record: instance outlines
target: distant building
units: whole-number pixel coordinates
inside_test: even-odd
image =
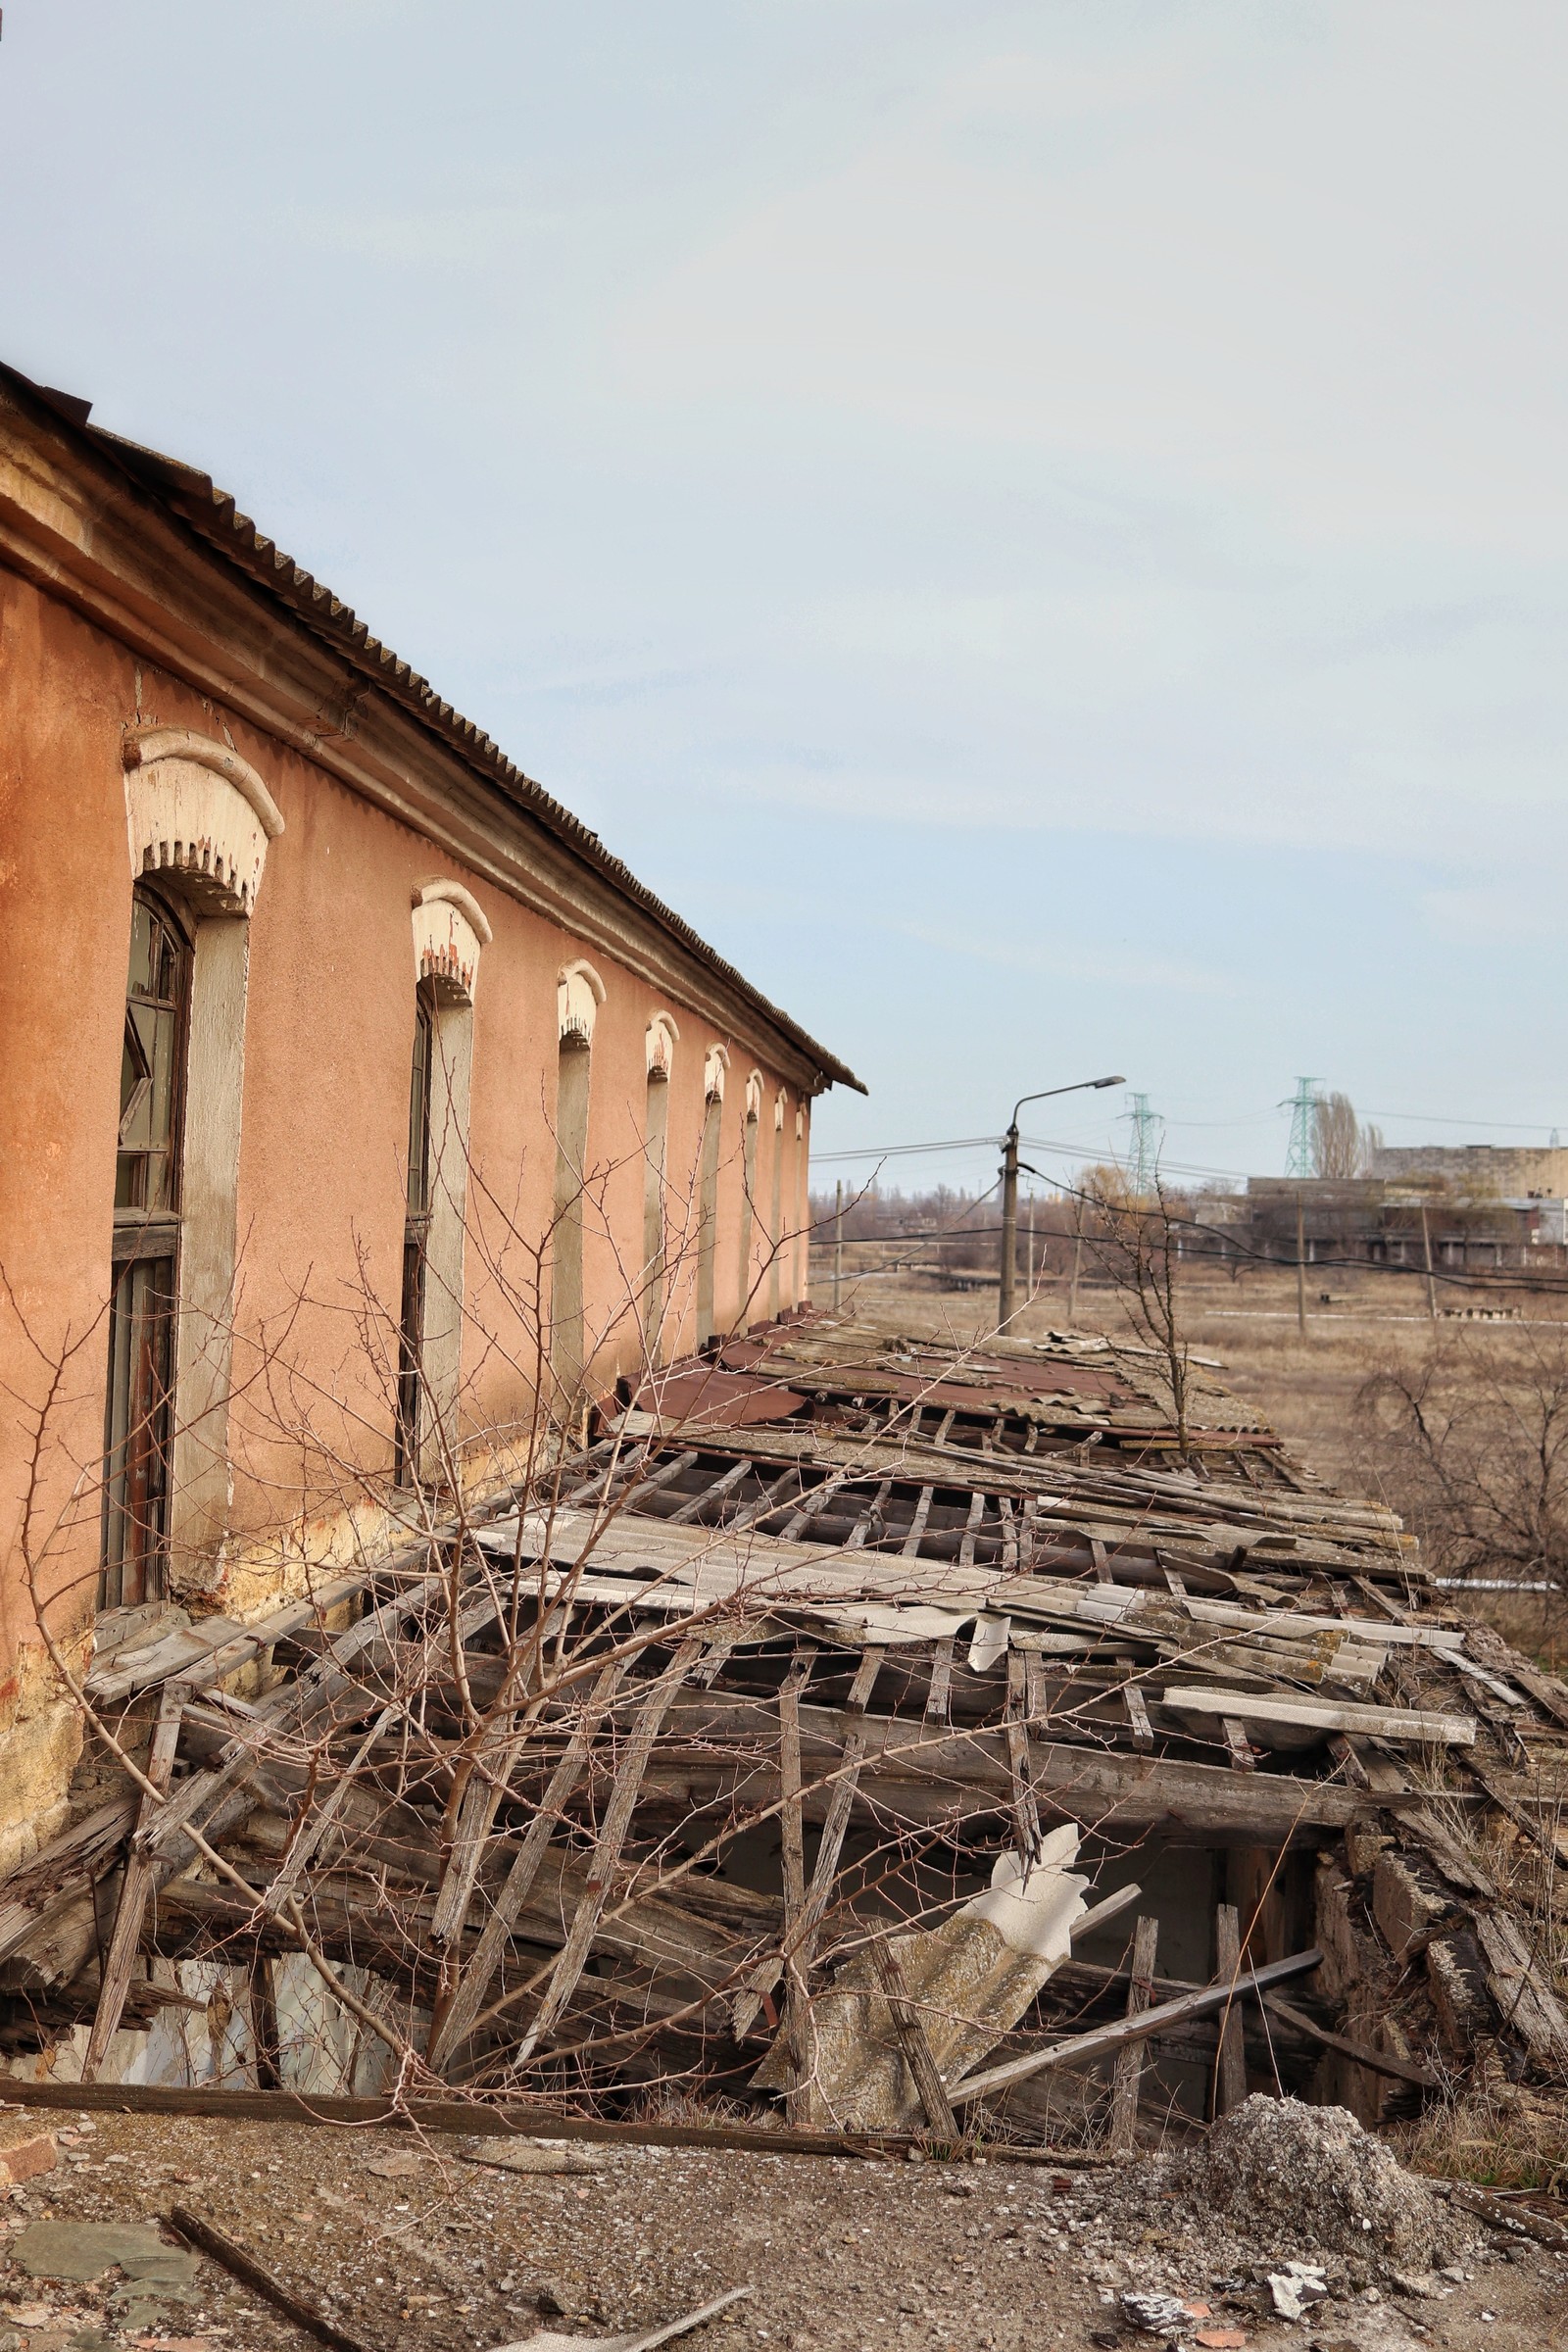
[[[1538,1271],[1561,1266],[1568,1257],[1568,1198],[1461,1196],[1436,1179],[1395,1181],[1374,1176],[1357,1180],[1252,1178],[1224,1224],[1251,1253],[1296,1264],[1298,1229],[1306,1263],[1424,1267],[1429,1243],[1434,1269],[1452,1272]],[[1568,1153],[1496,1153],[1496,1159],[1568,1160]]]
[[[1568,1197],[1568,1148],[1520,1149],[1483,1145],[1464,1146],[1384,1147],[1373,1153],[1370,1175],[1395,1182],[1443,1186],[1457,1199],[1473,1200]]]

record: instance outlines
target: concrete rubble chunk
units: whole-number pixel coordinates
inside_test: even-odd
[[[35,2118],[24,2113],[0,2116],[0,2186],[17,2184],[57,2168],[59,2160],[56,2140],[52,2132],[43,2129]]]
[[[1277,2317],[1290,2322],[1302,2320],[1311,2304],[1326,2297],[1327,2283],[1324,2266],[1290,2260],[1280,2270],[1268,2273],[1267,2282],[1274,2311]]]
[[[32,2277],[79,2282],[93,2281],[117,2267],[130,2279],[165,2286],[194,2285],[201,2258],[164,2241],[155,2226],[44,2221],[32,2224],[11,2242],[10,2257]]]
[[[516,2174],[535,2175],[585,2175],[601,2173],[611,2168],[612,2156],[601,2148],[564,2141],[483,2137],[467,2140],[457,2150],[461,2160]]]

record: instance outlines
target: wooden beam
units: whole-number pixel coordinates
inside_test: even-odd
[[[662,1516],[664,1526],[676,1526],[694,1522],[704,1507],[718,1500],[753,1472],[755,1465],[749,1457],[744,1457],[733,1463],[697,1494],[689,1497],[672,1512]]]
[[[109,1946],[103,1963],[99,1997],[81,2072],[83,2082],[94,2082],[123,2011],[138,1951],[148,1899],[154,1887],[155,1866],[139,1841],[141,1834],[158,1812],[170,1787],[178,1744],[181,1717],[190,1692],[185,1683],[169,1683],[164,1686],[152,1740],[146,1776],[157,1794],[142,1793],[136,1834],[128,1851]]]
[[[866,1751],[865,1711],[886,1653],[884,1646],[867,1647],[850,1690],[847,1718],[853,1727],[843,1740],[843,1762],[832,1788],[812,1878],[803,1906],[801,1933],[796,1950],[803,1977],[807,1974],[814,1957],[815,1936],[827,1910]]]
[[[955,2107],[1061,2066],[1079,2066],[1101,2058],[1133,2042],[1150,2038],[1197,2017],[1209,2015],[1234,2000],[1317,1969],[1323,1959],[1322,1950],[1316,1947],[1240,1975],[1234,1984],[1216,1984],[1149,2008],[1138,2017],[1128,2018],[968,2077],[948,2088]]]
[[[890,1940],[881,1937],[869,1946],[869,1957],[888,2006],[926,2119],[932,2130],[954,2146],[963,2136],[937,2068],[919,2012],[910,1996],[899,1958]]]
[[[496,1899],[473,1954],[461,1969],[455,1990],[443,2014],[434,2021],[428,2052],[431,2068],[439,2071],[466,2039],[478,2016],[507,1942],[531,1894],[546,1849],[558,1827],[607,1711],[625,1675],[629,1661],[624,1659],[611,1662],[599,1676]]]
[[[902,1544],[902,1556],[912,1557],[917,1555],[934,1496],[935,1488],[928,1486],[920,1490],[911,1517],[910,1523]]]
[[[659,1676],[644,1701],[616,1774],[603,1827],[590,1863],[588,1879],[565,1942],[556,1962],[539,2010],[518,2042],[512,2068],[519,2069],[562,2017],[576,1988],[612,1886],[650,1754],[673,1696],[707,1645],[699,1636],[683,1641],[670,1667]]]
[[[1021,1863],[1027,1869],[1042,1838],[1040,1817],[1032,1782],[1027,1726],[1026,1671],[1023,1654],[1013,1649],[1008,1654],[1004,1729],[1011,1785],[1011,1811],[1016,1845]]]
[[[777,1533],[776,1540],[782,1543],[796,1540],[804,1528],[824,1509],[827,1503],[837,1495],[851,1480],[843,1476],[829,1475],[804,1498],[802,1503]]]
[[[1325,2029],[1305,2013],[1274,1993],[1264,1993],[1261,2005],[1286,2025],[1372,2072],[1433,2091],[1441,2086],[1437,2076],[1405,2060],[1349,2039]]]
[[[1245,2048],[1240,1997],[1230,1998],[1222,2013],[1214,2082],[1214,2115],[1225,2116],[1241,2105],[1247,2095]],[[1241,1976],[1240,1913],[1234,1905],[1220,1904],[1216,1911],[1216,1981],[1231,1990]]]
[[[190,2086],[31,2082],[5,2076],[5,2097],[10,2105],[41,2110],[134,2114],[326,2127],[349,2125],[500,2137],[521,2134],[602,2145],[704,2148],[871,2159],[904,2154],[920,2143],[918,2134],[890,2132],[796,2132],[767,2123],[690,2124],[603,2122],[566,2115],[545,2100],[511,2101],[503,2105],[473,2100],[234,2090]],[[1048,2164],[1055,2169],[1099,2169],[1103,2160],[1085,2151],[1009,2147],[1008,2162]]]
[[[939,1640],[933,1648],[931,1679],[924,1710],[925,1719],[929,1722],[946,1723],[949,1715],[956,1637],[950,1633]]]
[[[982,1525],[987,1499],[985,1491],[977,1489],[971,1497],[965,1529],[960,1540],[957,1562],[961,1566],[969,1566],[974,1564],[978,1534]]]
[[[1252,1772],[1255,1768],[1255,1758],[1243,1725],[1232,1716],[1221,1717],[1221,1728],[1231,1768],[1243,1772]]]
[[[1234,1690],[1184,1687],[1165,1689],[1162,1704],[1177,1712],[1235,1718],[1242,1722],[1334,1732],[1361,1733],[1380,1738],[1435,1744],[1473,1744],[1477,1734],[1473,1717],[1454,1713],[1411,1710],[1248,1692]]]
[[[780,1772],[781,1869],[783,1896],[783,1946],[788,1949],[798,1933],[806,1896],[800,1716],[800,1698],[814,1663],[815,1649],[809,1646],[796,1656],[780,1688],[778,1702]],[[752,2032],[762,2007],[784,1969],[782,1951],[768,1954],[735,2003],[733,2032],[739,2041]]]
[[[1122,1685],[1121,1694],[1125,1710],[1132,1728],[1133,1743],[1138,1750],[1149,1752],[1153,1749],[1154,1738],[1143,1691],[1136,1683],[1129,1681]]]
[[[1128,2155],[1134,2149],[1144,2063],[1143,2044],[1132,2042],[1117,2052],[1113,2067],[1107,2147],[1115,2155]],[[1138,2017],[1152,2004],[1159,1923],[1154,1918],[1140,1916],[1136,1923],[1125,2015]]]
[[[890,1478],[881,1482],[868,1501],[858,1515],[845,1544],[845,1550],[853,1550],[864,1547],[870,1540],[874,1529],[880,1521],[895,1482]]]

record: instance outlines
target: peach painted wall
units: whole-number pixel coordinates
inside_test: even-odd
[[[239,1193],[239,1274],[234,1379],[235,1525],[242,1536],[276,1529],[305,1469],[319,1508],[358,1500],[391,1466],[390,1396],[363,1346],[378,1310],[383,1345],[395,1331],[404,1224],[409,1073],[416,1003],[411,904],[416,886],[439,875],[466,884],[494,927],[475,985],[464,1404],[473,1430],[503,1432],[530,1413],[533,1333],[518,1307],[553,1197],[558,971],[585,956],[606,986],[593,1045],[588,1162],[604,1215],[587,1217],[585,1295],[595,1373],[606,1384],[640,1361],[640,1339],[625,1306],[642,1259],[647,1022],[656,1009],[672,1011],[680,1031],[669,1089],[668,1170],[675,1210],[696,1178],[707,1049],[729,1049],[715,1257],[720,1324],[737,1310],[745,1073],[761,1065],[766,1089],[758,1158],[756,1271],[771,1196],[771,1102],[781,1081],[756,1050],[514,902],[294,752],[213,705],[17,576],[0,571],[0,1264],[37,1348],[0,1298],[0,1382],[36,1406],[66,1340],[77,1344],[60,1387],[34,1519],[50,1529],[50,1590],[71,1590],[80,1617],[95,1598],[99,1533],[96,1495],[70,1513],[72,1482],[96,1479],[101,1446],[120,1054],[130,906],[121,739],[137,718],[227,738],[267,782],[286,826],[270,845],[251,931]],[[31,1475],[25,1409],[0,1414],[0,1641],[8,1673],[33,1627],[19,1565],[22,1499]],[[785,1222],[798,1217],[800,1175],[792,1087],[783,1130]],[[682,1314],[664,1352],[691,1346],[695,1287],[687,1274],[674,1285]],[[798,1252],[783,1259],[781,1299],[795,1300]]]

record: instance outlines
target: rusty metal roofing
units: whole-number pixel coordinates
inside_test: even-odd
[[[531,816],[741,997],[816,1067],[816,1085],[837,1083],[866,1094],[863,1082],[749,981],[609,850],[598,835],[506,756],[492,738],[437,694],[431,683],[373,636],[352,609],[273,543],[203,470],[90,423],[91,402],[35,382],[0,363],[0,374],[39,400],[170,510],[219,555],[279,602],[512,803]]]

